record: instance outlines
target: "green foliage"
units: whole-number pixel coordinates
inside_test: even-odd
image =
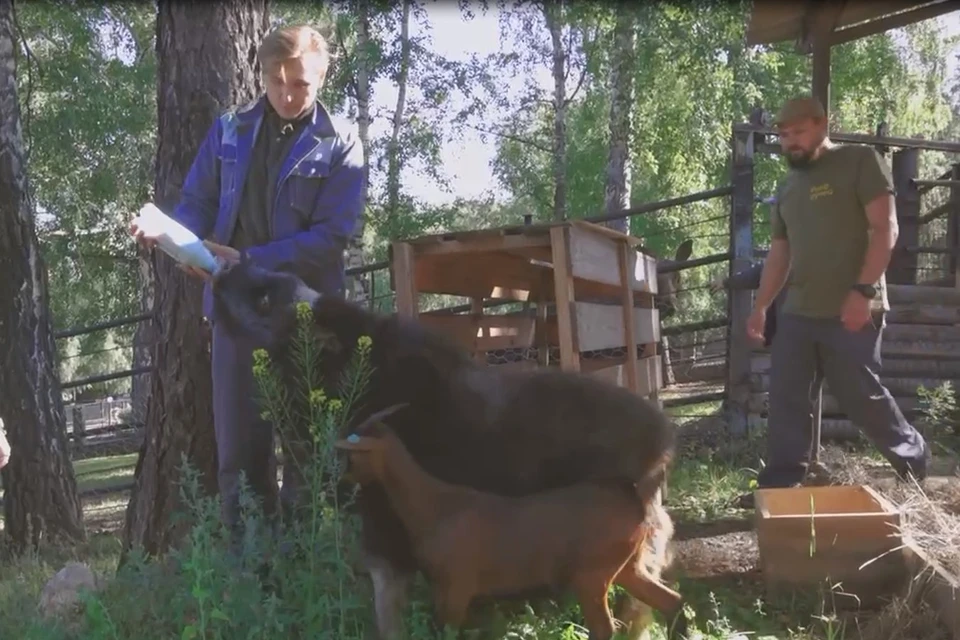
[[[947,435],[960,436],[960,410],[958,406],[956,390],[951,380],[946,380],[936,387],[931,389],[921,385],[917,389],[922,419],[921,425],[926,436],[935,438]]]

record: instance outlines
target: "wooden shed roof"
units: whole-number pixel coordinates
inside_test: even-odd
[[[814,13],[824,11],[832,11],[836,13],[830,44],[840,44],[911,24],[953,11],[960,10],[960,0],[937,0],[930,2],[913,2],[901,0],[852,0],[828,2],[817,2],[806,0],[754,0],[746,33],[748,45],[769,44],[785,41],[802,41],[804,37],[804,24],[813,24]],[[843,3],[842,9],[836,5]]]

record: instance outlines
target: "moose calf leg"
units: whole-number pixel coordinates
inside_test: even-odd
[[[685,617],[683,611],[683,600],[681,595],[654,579],[644,565],[630,561],[616,577],[616,582],[622,586],[636,598],[657,610],[663,613],[671,619],[667,638],[675,638],[677,633],[686,638],[687,631]]]
[[[465,621],[472,596],[456,583],[449,580],[434,580],[433,592],[436,614],[441,625],[460,630]]]
[[[642,564],[653,579],[660,580],[663,573],[671,563],[670,545],[674,532],[672,519],[662,506],[659,491],[650,506],[648,516],[645,523],[646,535],[644,541],[622,571],[635,571],[637,566]],[[626,627],[625,636],[626,640],[650,640],[650,628],[654,621],[653,610],[650,605],[636,598],[628,592],[623,594],[619,601],[616,616]]]
[[[381,640],[399,640],[404,637],[404,625],[403,610],[406,604],[410,577],[394,568],[388,561],[380,559],[370,559],[368,563],[368,569],[374,588],[374,600],[378,633]]]
[[[589,640],[610,640],[614,633],[614,623],[608,606],[607,595],[609,589],[610,581],[594,575],[579,577],[574,586],[586,627],[589,632]]]

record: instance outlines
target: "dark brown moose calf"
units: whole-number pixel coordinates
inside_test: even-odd
[[[316,334],[325,344],[319,365],[332,395],[362,335],[371,338],[370,364],[373,368],[355,422],[396,403],[408,406],[391,418],[391,427],[416,463],[429,475],[447,483],[467,486],[485,493],[517,497],[575,485],[632,486],[648,481],[674,452],[674,427],[659,406],[627,390],[586,375],[544,368],[517,372],[477,363],[457,345],[410,319],[375,313],[339,298],[317,295],[292,274],[268,272],[245,260],[219,273],[213,284],[216,321],[261,343],[281,366],[292,361],[290,345],[296,325],[296,303],[309,303]],[[382,486],[372,485],[361,490],[356,504],[361,516],[364,555],[374,586],[378,630],[384,639],[402,634],[402,614],[410,578],[421,568],[406,528]],[[655,533],[660,554],[638,554],[616,578],[622,586],[647,569],[658,576],[666,561],[663,539],[670,525],[666,512],[655,507],[649,521],[665,524]],[[649,621],[648,608],[636,607],[637,620]],[[638,509],[632,504],[627,512],[634,518]],[[641,625],[633,625],[631,636],[642,631]]]

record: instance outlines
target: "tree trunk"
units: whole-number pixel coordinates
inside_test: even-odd
[[[618,3],[617,8],[617,19],[615,28],[610,99],[609,148],[605,194],[605,211],[609,216],[630,207],[631,183],[631,161],[630,154],[633,124],[636,44],[636,9],[628,3]],[[624,218],[606,223],[610,227],[627,234],[629,227],[628,220]]]
[[[153,331],[157,339],[146,422],[146,433],[135,475],[135,484],[127,510],[123,538],[125,551],[137,546],[150,555],[162,553],[179,542],[190,523],[171,525],[171,516],[181,508],[179,492],[181,457],[202,474],[203,489],[213,496],[217,486],[216,446],[214,437],[209,332],[201,320],[201,282],[182,273],[165,254],[154,252],[155,291]],[[251,101],[261,90],[255,52],[269,25],[266,0],[242,0],[220,3],[190,3],[159,0],[157,26],[158,148],[156,158],[155,198],[160,209],[171,212],[179,200],[181,186],[208,129],[225,108]]]
[[[543,7],[545,20],[551,36],[552,48],[552,69],[554,84],[554,132],[552,145],[554,188],[553,217],[557,221],[566,219],[566,117],[568,102],[566,96],[566,62],[567,56],[562,37],[564,0],[548,0]]]
[[[363,195],[364,203],[368,202],[369,187],[370,139],[370,127],[372,120],[370,109],[371,96],[370,77],[370,4],[365,0],[360,0],[351,10],[357,15],[357,29],[356,82],[355,86],[358,116],[357,121],[359,138],[363,147],[365,170],[365,181]],[[365,212],[360,218],[357,231],[348,245],[346,264],[347,269],[361,267],[365,264],[364,255]],[[370,282],[375,275],[372,273],[348,277],[347,285],[350,296],[356,303],[372,302]]]
[[[401,181],[400,174],[403,164],[400,151],[401,145],[400,137],[403,125],[412,48],[409,30],[410,16],[412,0],[402,0],[402,6],[400,44],[400,56],[396,81],[398,90],[397,99],[392,121],[392,131],[387,150],[387,215],[391,222],[389,229],[393,234],[399,213]]]
[[[13,455],[4,473],[4,505],[5,527],[15,550],[21,552],[37,546],[42,538],[52,541],[82,540],[85,536],[81,507],[69,454],[65,416],[58,372],[56,349],[49,312],[47,271],[40,249],[26,174],[25,159],[16,82],[16,40],[13,0],[0,0],[0,275],[0,405]]]
[[[152,324],[147,321],[141,321],[136,327],[133,338],[133,350],[132,367],[136,369],[150,365],[153,360],[152,356],[153,346],[156,342]],[[145,373],[132,376],[131,385],[131,409],[130,422],[135,425],[142,425],[146,422],[147,404],[150,394],[151,376]],[[140,298],[140,314],[151,313],[155,303],[152,262],[144,250],[138,250],[138,281],[141,293]]]

